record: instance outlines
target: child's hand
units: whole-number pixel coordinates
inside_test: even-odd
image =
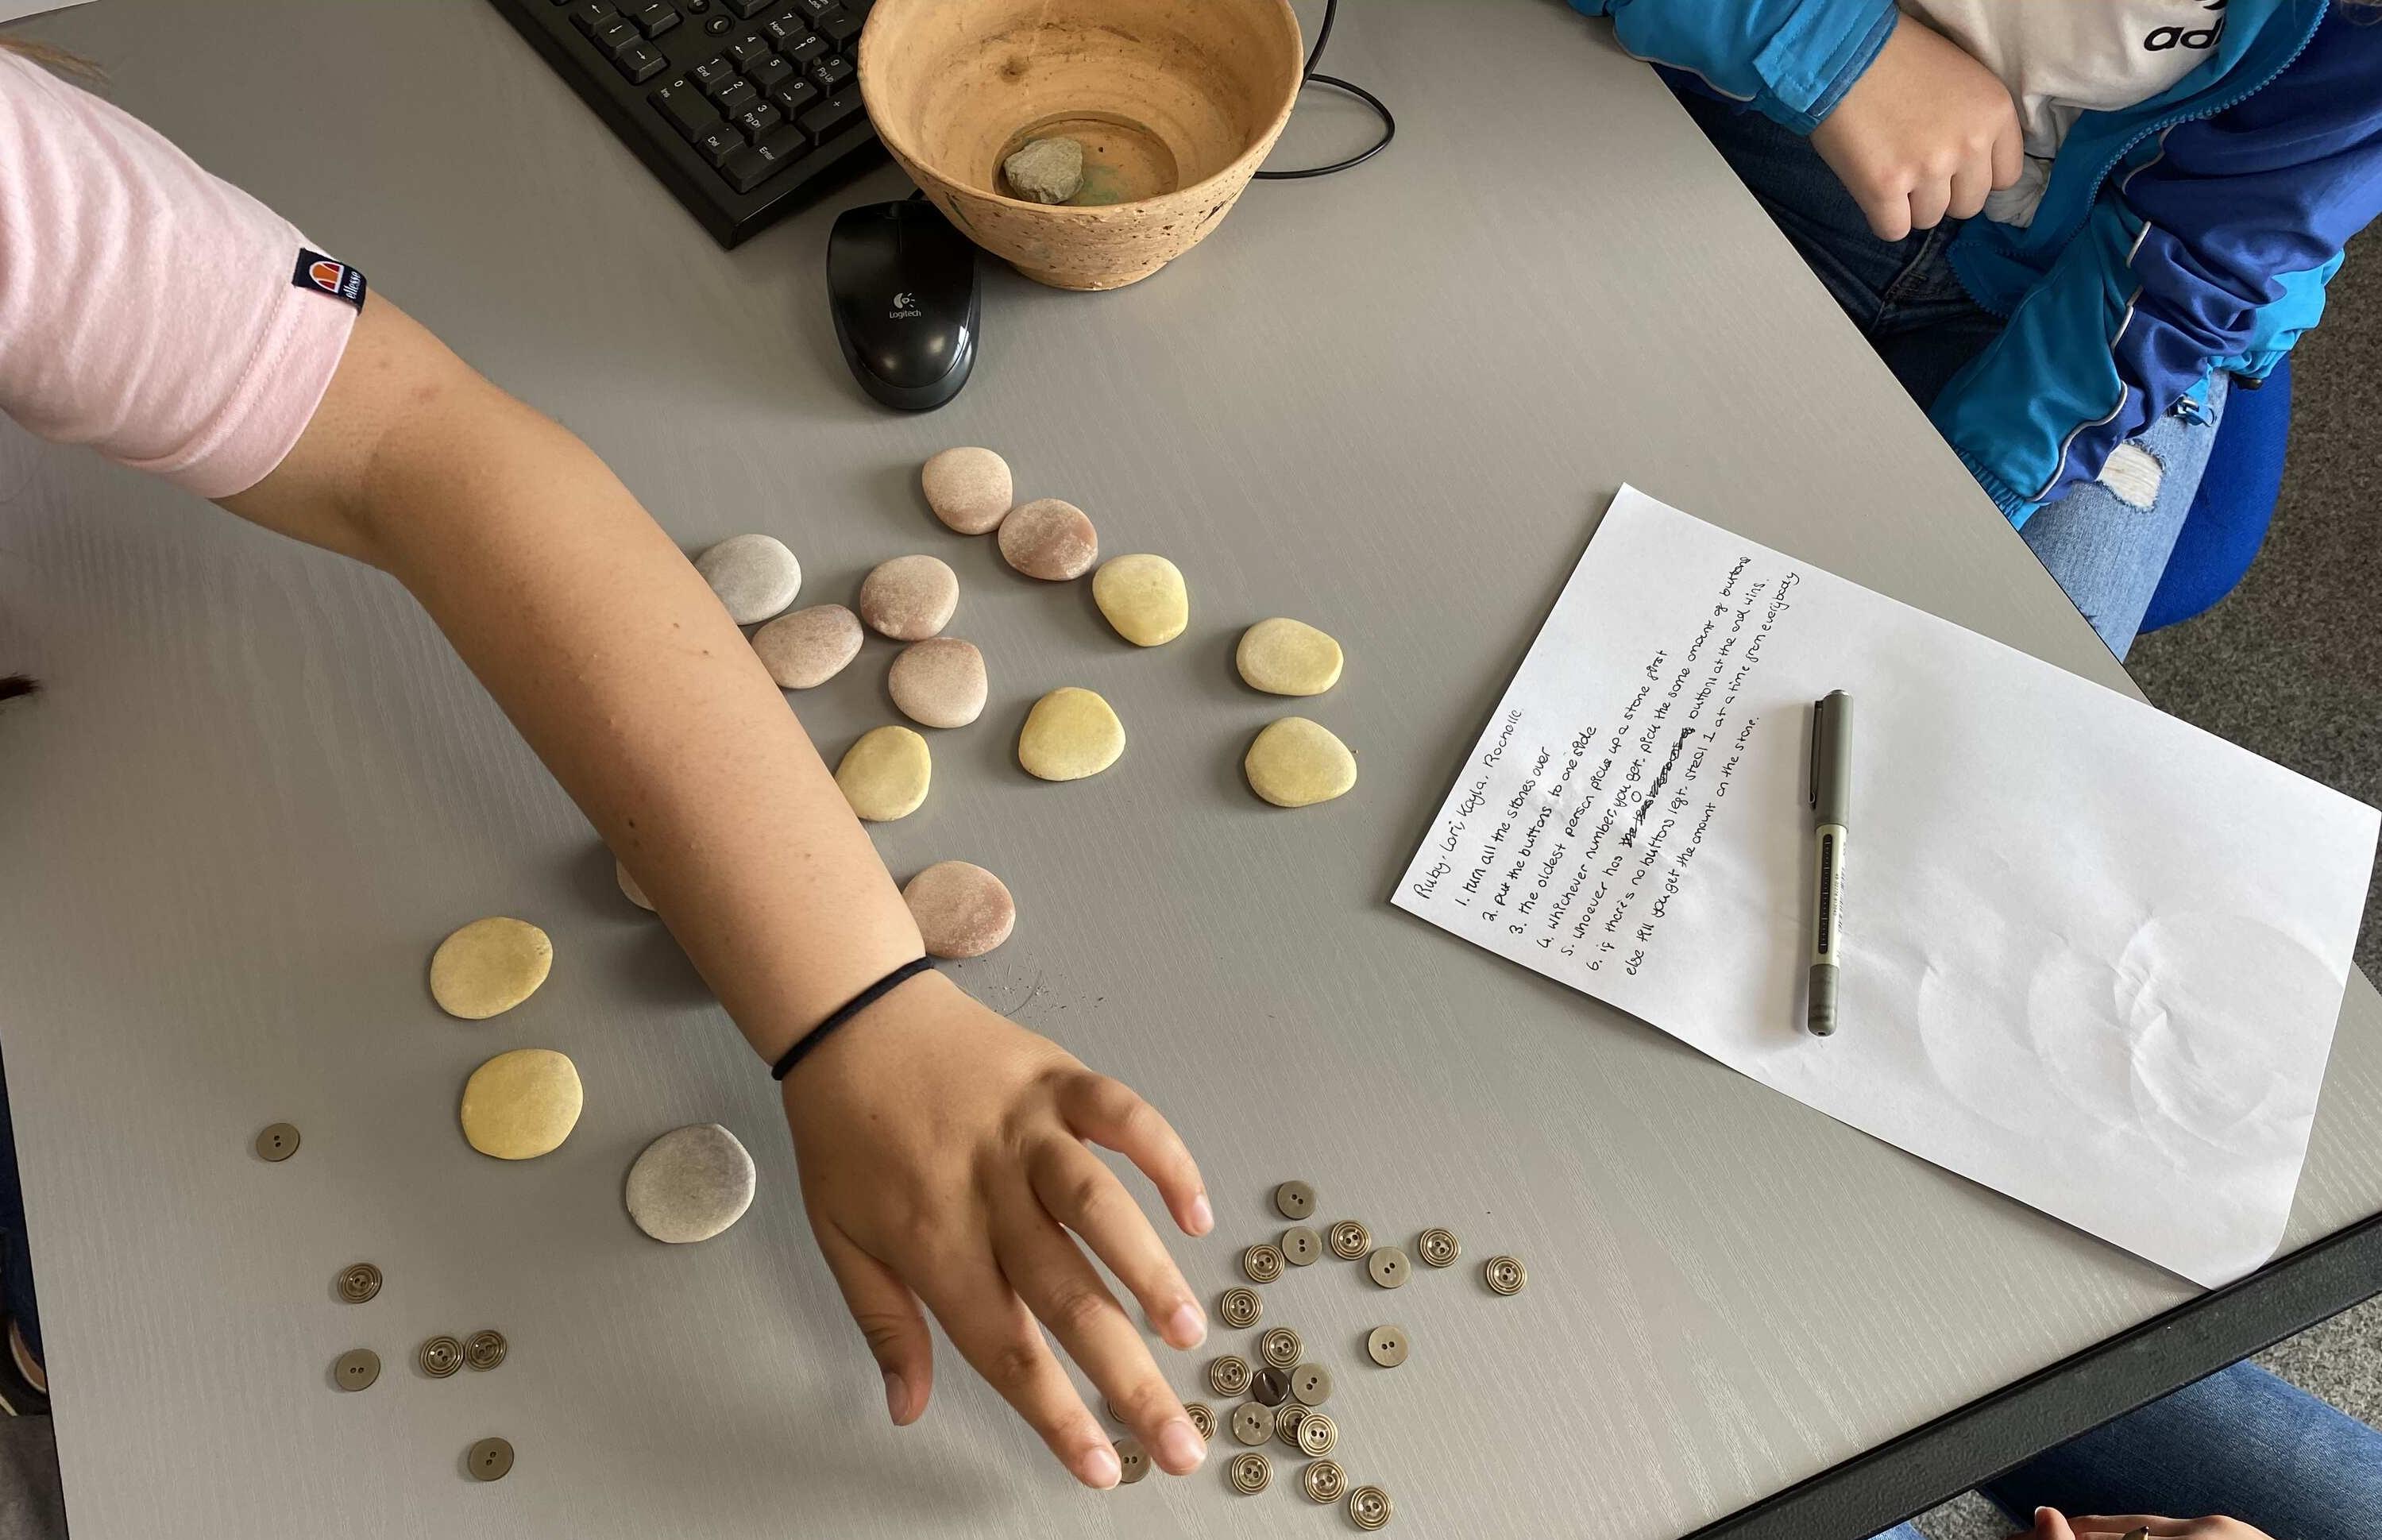
[[[2113,1516],[2081,1516],[2069,1520],[2053,1509],[2038,1509],[2029,1540],[2118,1540],[2146,1533],[2151,1537],[2174,1537],[2178,1540],[2272,1540],[2265,1533],[2237,1520],[2213,1517],[2189,1521],[2141,1515]]]
[[[1892,240],[1936,225],[1947,214],[1966,218],[1980,212],[1989,192],[2015,183],[2022,165],[2022,136],[2011,95],[1998,78],[1958,45],[1905,15],[1872,65],[1811,135],[1810,141],[1859,203],[1877,237]]]
[[[809,1216],[818,1243],[886,1379],[888,1409],[896,1424],[908,1424],[926,1410],[932,1381],[931,1341],[919,1302],[933,1310],[952,1341],[1086,1485],[1110,1487],[1121,1474],[1111,1439],[1088,1412],[1036,1324],[1038,1316],[1164,1469],[1181,1474],[1199,1465],[1206,1448],[1133,1324],[1076,1244],[1079,1236],[1131,1290],[1163,1339],[1183,1350],[1205,1339],[1205,1314],[1133,1196],[1085,1141],[1123,1153],[1155,1184],[1185,1233],[1207,1234],[1213,1217],[1196,1164],[1166,1120],[1124,1085],[1091,1071],[1062,1048],[979,1005],[943,978],[927,975],[902,984],[796,1067],[783,1087]]]

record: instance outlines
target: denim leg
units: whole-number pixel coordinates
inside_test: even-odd
[[[2282,1540],[2370,1540],[2382,1535],[2382,1434],[2253,1365],[2242,1363],[2063,1445],[1981,1489],[2014,1522],[2030,1523],[2035,1508],[2047,1505],[2069,1515],[2149,1514],[2185,1519],[2221,1516],[2241,1521]]]
[[[2021,536],[2118,657],[2125,657],[2175,547],[2176,540],[2195,498],[2221,415],[2229,382],[2220,373],[2211,386],[2206,410],[2183,402],[2115,453],[2101,480],[2079,485],[2032,516],[2020,529]]]
[[[1924,1540],[1924,1536],[1911,1524],[1904,1523],[1872,1537],[1872,1540]]]
[[[1756,113],[1683,90],[1678,99],[1918,404],[1927,408],[1952,376],[2001,331],[2004,322],[1975,304],[1950,267],[1946,254],[1962,225],[1955,220],[1892,242],[1874,236],[1858,205],[1804,138]]]

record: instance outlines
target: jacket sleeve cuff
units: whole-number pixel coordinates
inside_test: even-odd
[[[2022,527],[2029,518],[2044,505],[2042,501],[2026,499],[2012,489],[2000,476],[1967,449],[1956,446],[1956,452],[1960,461],[2006,518],[2015,526]]]
[[[1839,0],[1833,4],[1803,6],[1766,44],[1755,60],[1755,71],[1766,85],[1761,104],[1766,114],[1796,132],[1810,135],[1872,64],[1897,24],[1899,14],[1894,0]]]

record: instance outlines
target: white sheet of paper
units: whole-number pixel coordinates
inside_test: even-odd
[[[65,9],[78,5],[90,3],[90,0],[0,0],[0,24],[51,11]]]
[[[2382,820],[2376,811],[2132,700],[1625,489],[1617,495],[1394,894],[1394,902],[1446,930],[1627,1010],[1762,1082],[1854,1126],[2211,1287],[2254,1270],[2279,1244],[2305,1153]],[[1853,784],[1843,877],[1841,1031],[1822,1040],[1801,1029],[1814,898],[1812,820],[1806,803],[1811,703],[1836,689],[1853,697]]]

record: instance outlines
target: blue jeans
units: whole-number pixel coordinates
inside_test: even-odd
[[[2146,1514],[2182,1519],[2232,1517],[2280,1540],[2372,1540],[2382,1535],[2382,1434],[2251,1364],[2237,1364],[2042,1455],[1980,1490],[2017,1524],[2031,1525],[2034,1509],[2049,1506],[2069,1516]],[[1922,1540],[1908,1523],[1888,1532],[1878,1540]]]
[[[1927,408],[1955,374],[2002,331],[2003,321],[1975,303],[1948,264],[1947,251],[1962,223],[1957,219],[1892,242],[1874,237],[1858,207],[1805,139],[1755,113],[1683,90],[1680,100],[1915,400]],[[2119,452],[2107,480],[2082,483],[2035,513],[2020,530],[2021,536],[2118,658],[2128,652],[2194,499],[2222,409],[2228,382],[2219,375],[2206,409],[2184,402]]]

